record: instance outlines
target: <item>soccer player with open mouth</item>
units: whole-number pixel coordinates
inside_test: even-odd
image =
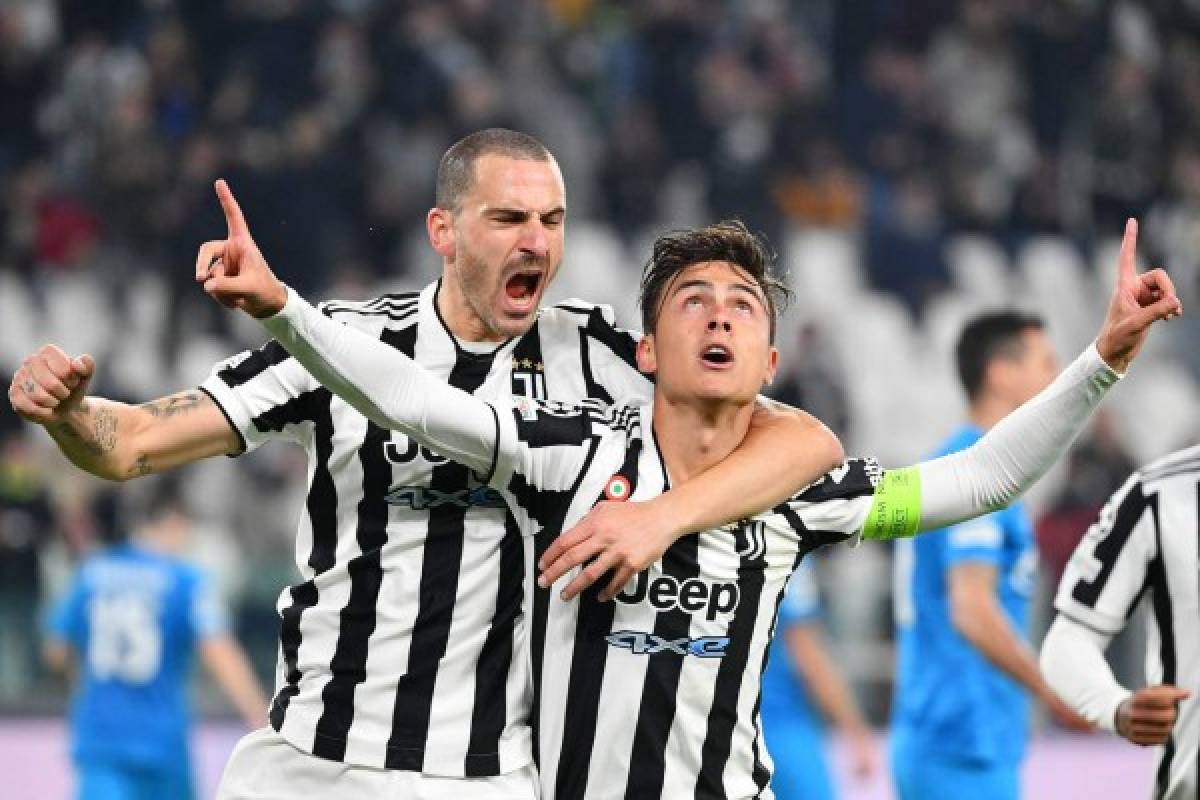
[[[775,509],[732,526],[681,539],[610,603],[569,602],[546,590],[531,598],[537,751],[543,798],[769,797],[770,759],[762,745],[758,720],[759,682],[780,596],[800,559],[816,547],[846,540],[901,538],[990,511],[1014,499],[1060,457],[1091,412],[1135,356],[1154,321],[1177,315],[1181,308],[1168,279],[1157,270],[1139,276],[1134,268],[1135,224],[1131,222],[1123,246],[1116,290],[1097,339],[1050,386],[963,452],[885,472],[871,459],[850,460]],[[551,540],[601,500],[637,500],[653,496],[723,457],[745,437],[756,394],[775,371],[774,320],[783,293],[762,243],[735,222],[661,236],[644,274],[642,299],[645,335],[637,347],[638,366],[656,377],[653,401],[641,407],[596,408],[524,399],[495,404],[445,385],[402,354],[323,315],[279,281],[261,258],[232,273],[212,273],[203,283],[208,294],[257,318],[314,376],[379,426],[398,429],[475,472],[506,499],[525,536]],[[561,566],[542,578],[565,587]],[[231,195],[225,193],[226,212],[241,217]]]

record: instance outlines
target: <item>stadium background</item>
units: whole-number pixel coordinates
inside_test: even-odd
[[[212,304],[190,281],[195,249],[224,230],[210,182],[228,177],[262,248],[281,276],[310,296],[351,298],[423,285],[439,268],[423,237],[437,159],[452,140],[477,128],[504,124],[544,139],[564,167],[570,208],[567,257],[551,298],[578,296],[615,305],[624,324],[635,326],[636,281],[654,233],[736,215],[771,238],[799,296],[780,329],[784,372],[774,392],[826,420],[853,452],[896,464],[921,457],[953,427],[964,409],[949,355],[960,324],[975,311],[1011,304],[1043,312],[1064,359],[1084,347],[1103,315],[1123,218],[1142,218],[1141,257],[1170,269],[1186,307],[1200,310],[1200,3],[1183,0],[973,0],[951,4],[926,0],[640,0],[445,0],[435,3],[370,0],[10,0],[0,5],[0,367],[7,378],[23,356],[47,341],[97,357],[96,393],[139,402],[200,382],[216,359],[261,341],[258,328]],[[37,617],[104,526],[129,525],[150,487],[105,485],[67,468],[44,434],[17,420],[5,403],[0,424],[0,765],[12,797],[55,797],[65,792],[64,687],[36,666]],[[1160,332],[1069,460],[1034,491],[1047,585],[1088,520],[1132,466],[1195,440],[1200,428],[1200,324],[1186,317]],[[238,461],[219,459],[183,471],[194,555],[218,576],[243,641],[269,685],[276,638],[275,596],[292,575],[291,541],[304,490],[301,452],[273,446]],[[825,554],[818,564],[831,642],[874,726],[885,726],[891,682],[890,557],[885,547]],[[1042,723],[1026,777],[1030,797],[1144,797],[1151,755],[1107,737],[1066,737]],[[202,683],[201,786],[210,787],[237,732],[216,690]],[[50,515],[29,536],[4,527],[9,489],[30,476],[44,491]],[[848,797],[888,797],[883,774],[871,786],[846,782]],[[1136,637],[1117,651],[1126,674],[1139,674]]]

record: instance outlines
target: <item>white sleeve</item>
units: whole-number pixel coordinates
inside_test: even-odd
[[[967,449],[917,465],[920,475],[920,529],[927,530],[944,527],[1004,507],[1033,485],[1066,450],[1108,390],[1122,377],[1105,363],[1093,344],[1063,371],[1052,384],[995,425],[983,438]]]
[[[1117,682],[1104,656],[1111,636],[1088,628],[1060,614],[1056,618],[1046,636],[1041,649],[1040,666],[1047,683],[1075,711],[1090,722],[1109,732],[1115,732],[1115,717],[1118,707],[1132,693]]]
[[[399,351],[370,336],[327,317],[289,288],[287,303],[278,314],[259,321],[293,357],[320,382],[377,425],[405,433],[431,449],[481,474],[491,474],[498,459],[499,436],[497,411],[485,401],[443,382]]]

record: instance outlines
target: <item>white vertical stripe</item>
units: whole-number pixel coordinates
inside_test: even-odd
[[[446,653],[436,677],[426,754],[426,765],[443,764],[442,769],[450,769],[453,764],[462,763],[467,755],[476,687],[476,666],[496,610],[496,595],[501,578],[499,546],[504,533],[503,510],[474,508],[467,512],[464,522],[463,554]]]

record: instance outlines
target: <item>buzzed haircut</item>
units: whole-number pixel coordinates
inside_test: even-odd
[[[973,319],[964,327],[956,346],[956,363],[960,380],[969,400],[974,401],[980,394],[988,367],[994,359],[1019,359],[1023,354],[1025,346],[1022,337],[1025,332],[1044,330],[1043,319],[1037,315],[1011,310],[983,314]]]
[[[445,152],[439,164],[435,193],[435,203],[438,208],[454,212],[459,210],[462,197],[472,188],[475,178],[475,164],[481,156],[493,154],[520,160],[541,161],[553,161],[553,157],[547,147],[534,137],[524,133],[502,128],[490,128],[471,133],[454,144]]]
[[[692,265],[713,261],[730,263],[742,269],[759,287],[765,300],[770,323],[770,341],[774,343],[777,315],[790,301],[792,293],[776,274],[774,254],[763,237],[750,232],[740,220],[727,220],[700,228],[673,231],[658,237],[654,244],[652,254],[643,271],[640,300],[643,328],[646,333],[654,333],[666,289],[677,275]]]

